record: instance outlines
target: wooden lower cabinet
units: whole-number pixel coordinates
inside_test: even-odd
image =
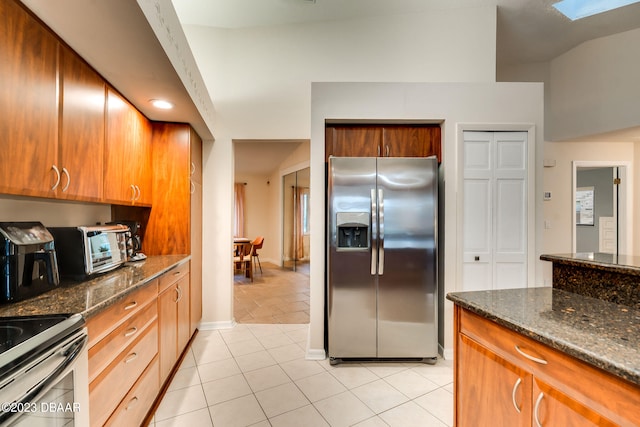
[[[605,372],[574,358],[472,313],[456,305],[454,313],[455,324],[454,417],[456,426],[484,425],[529,426],[640,426],[640,387]]]
[[[150,408],[153,404],[160,387],[158,357],[156,356],[136,383],[122,401],[107,423],[108,426],[141,426]]]
[[[173,278],[173,281],[167,280],[168,283],[161,283],[158,299],[159,346],[160,383],[164,383],[191,338],[190,317],[189,272],[188,264],[185,264],[184,271],[170,272],[166,274],[167,279]]]
[[[142,424],[160,394],[161,388],[171,373],[190,340],[192,335],[190,311],[190,263],[186,262],[177,266],[138,290],[132,292],[114,305],[89,319],[87,323],[89,338],[89,390],[91,426],[115,425],[137,426]]]
[[[460,407],[457,413],[456,425],[463,426],[529,426],[531,419],[531,402],[527,390],[531,390],[532,375],[525,370],[515,366],[462,334],[459,338],[460,345],[456,357],[456,363],[463,367],[469,367],[457,379],[456,401],[460,403]]]

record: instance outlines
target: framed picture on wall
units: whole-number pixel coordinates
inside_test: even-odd
[[[576,214],[576,225],[594,226],[594,187],[580,187],[576,189],[576,204],[575,208]]]

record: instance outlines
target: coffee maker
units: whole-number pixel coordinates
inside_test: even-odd
[[[109,225],[114,225],[118,224],[128,226],[130,230],[131,234],[131,241],[129,245],[128,245],[131,253],[129,255],[129,261],[136,261],[145,259],[146,257],[142,252],[142,227],[140,222],[132,220],[115,220],[106,224]]]
[[[0,262],[3,272],[0,287],[0,303],[16,302],[32,297],[55,288],[60,282],[53,236],[40,222],[0,222],[0,244],[2,249],[0,255]]]

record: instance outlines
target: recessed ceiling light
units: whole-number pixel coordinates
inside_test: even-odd
[[[640,0],[562,0],[552,5],[571,20],[576,20],[601,13],[639,2]]]
[[[173,108],[173,104],[168,101],[160,99],[152,99],[150,101],[153,106],[159,109],[171,109]]]

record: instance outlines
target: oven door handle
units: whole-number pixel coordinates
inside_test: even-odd
[[[30,372],[24,372],[16,376],[14,382],[19,383],[26,380],[27,381],[31,380],[36,383],[25,393],[21,397],[14,399],[10,398],[1,400],[10,402],[9,404],[15,403],[17,407],[25,407],[24,404],[34,403],[62,378],[70,371],[74,363],[78,357],[87,346],[88,342],[88,335],[83,331],[66,340],[55,348],[46,352],[46,356],[40,359],[27,369]],[[22,415],[20,412],[3,411],[0,415],[0,424]],[[31,374],[34,378],[27,378]],[[62,360],[51,360],[54,359],[60,359],[62,356]],[[32,374],[37,372],[37,377]],[[10,388],[10,384],[5,388]]]

